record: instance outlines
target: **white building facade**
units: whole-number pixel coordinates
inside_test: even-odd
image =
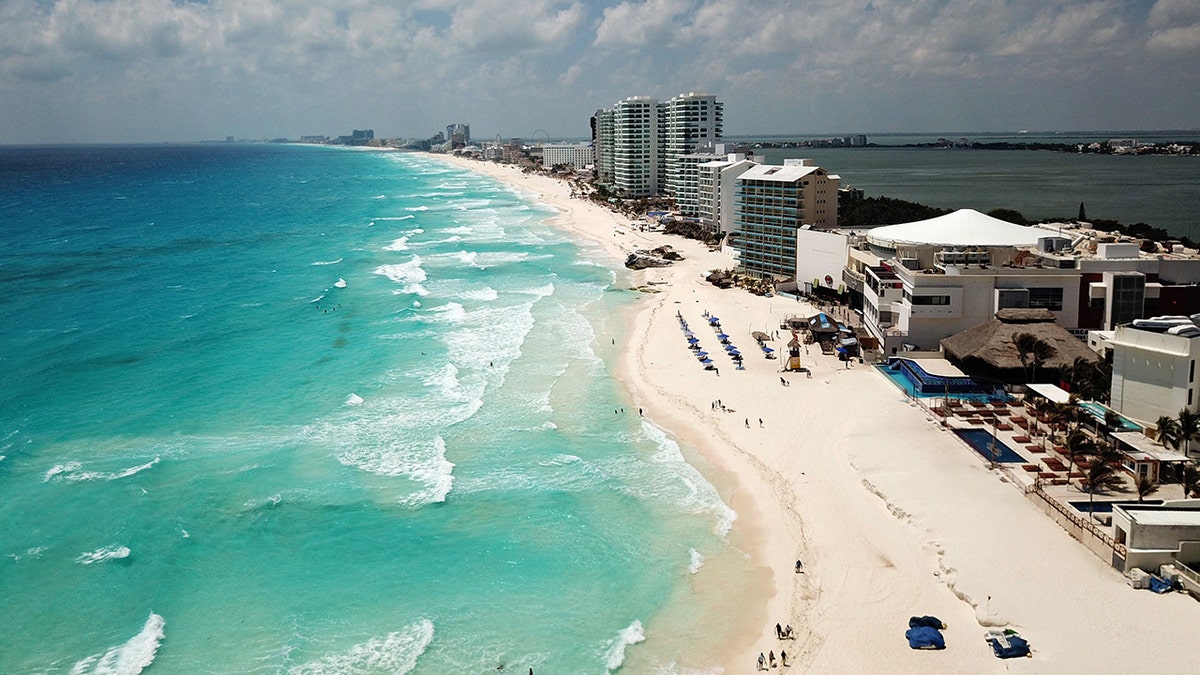
[[[1196,362],[1200,355],[1200,331],[1191,320],[1175,318],[1165,320],[1151,319],[1118,326],[1110,343],[1113,350],[1113,370],[1110,394],[1110,407],[1123,415],[1151,425],[1161,416],[1176,417],[1181,409],[1200,413],[1200,403],[1196,391]]]
[[[543,167],[568,166],[578,170],[593,166],[595,162],[595,150],[591,144],[585,143],[581,144],[543,144],[542,149]]]

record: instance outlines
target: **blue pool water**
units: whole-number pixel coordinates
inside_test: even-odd
[[[1109,409],[1101,404],[1090,401],[1077,404],[1100,422],[1104,421],[1106,413]],[[1120,431],[1136,431],[1142,427],[1122,416],[1118,415],[1120,422]]]
[[[1026,459],[1014,451],[999,439],[995,439],[992,433],[984,429],[956,429],[955,433],[980,454],[990,461],[993,457],[990,445],[994,440],[996,448],[1001,451],[996,461],[1002,463],[1027,463]]]
[[[1108,501],[1095,502],[1093,505],[1086,501],[1074,501],[1069,503],[1072,507],[1081,512],[1086,513],[1090,511],[1096,513],[1111,513],[1115,504],[1136,504],[1136,501],[1118,501],[1114,502]],[[1150,505],[1159,505],[1164,502],[1161,500],[1145,500],[1141,504]]]
[[[943,377],[930,374],[914,362],[908,359],[891,358],[887,364],[877,366],[880,372],[909,395],[918,398],[935,398],[949,395],[954,399],[985,401],[1005,401],[1008,397],[1002,392],[989,392],[969,377]]]

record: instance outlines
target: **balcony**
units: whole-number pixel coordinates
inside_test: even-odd
[[[855,271],[848,268],[843,268],[842,273],[842,279],[848,289],[861,293],[864,289],[866,278],[864,274]]]

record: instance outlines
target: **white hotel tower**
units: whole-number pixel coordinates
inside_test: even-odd
[[[594,123],[597,171],[600,182],[610,186],[619,194],[626,197],[669,195],[680,197],[694,208],[697,180],[695,163],[682,158],[698,153],[699,148],[710,146],[721,137],[723,120],[723,104],[710,94],[686,93],[663,102],[647,97],[632,97],[622,100],[609,109],[596,111]]]

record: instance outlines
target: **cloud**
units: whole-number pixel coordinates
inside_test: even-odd
[[[114,140],[141,133],[157,138],[335,132],[324,125],[373,126],[382,133],[417,136],[443,127],[449,117],[525,134],[532,118],[553,134],[583,135],[591,111],[633,94],[666,97],[692,90],[714,92],[726,102],[727,132],[852,125],[883,130],[924,117],[905,108],[936,98],[944,119],[975,129],[1000,123],[1028,129],[1028,113],[1113,127],[1106,119],[1133,118],[1152,105],[1158,118],[1190,126],[1200,101],[1200,74],[1186,66],[1200,50],[1200,4],[1192,0],[1160,0],[1151,4],[1107,0],[475,0],[0,0],[0,142],[33,138],[52,117],[90,119],[92,126],[68,125],[85,140]],[[1089,92],[1088,117],[1062,98],[1068,92]]]

